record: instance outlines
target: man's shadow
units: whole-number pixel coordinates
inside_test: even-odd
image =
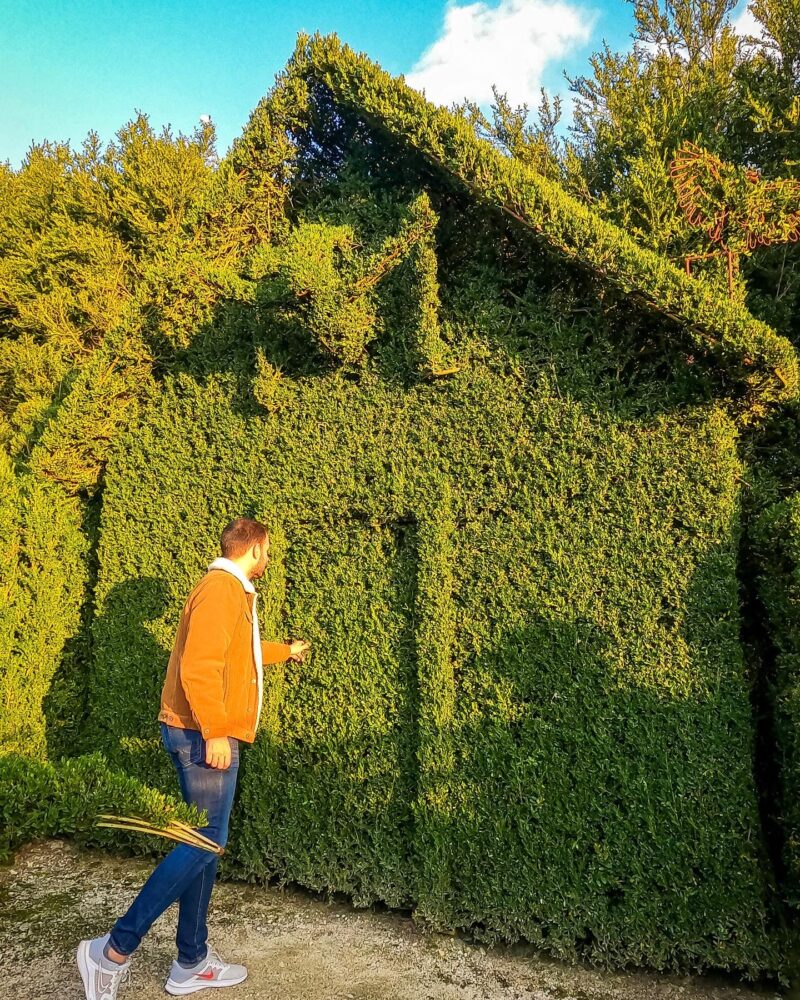
[[[178,785],[174,770],[161,742],[158,711],[170,650],[156,635],[166,635],[180,609],[174,609],[165,581],[150,577],[140,577],[116,583],[100,601],[100,613],[84,622],[79,633],[70,640],[43,703],[48,751],[51,760],[100,750],[112,766],[158,789],[175,793]]]

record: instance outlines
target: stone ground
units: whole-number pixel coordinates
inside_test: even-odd
[[[485,948],[460,937],[422,932],[409,917],[393,913],[357,910],[345,903],[326,901],[311,893],[220,882],[215,889],[209,916],[210,942],[227,959],[248,965],[248,980],[228,992],[232,1000],[479,1000],[755,1000],[776,1000],[779,994],[765,986],[755,987],[731,977],[671,976],[642,973],[611,974],[542,957],[527,946]],[[82,1000],[84,993],[74,954],[79,939],[105,933],[119,913],[123,912],[152,868],[151,860],[121,858],[99,851],[80,849],[67,840],[43,840],[25,846],[0,872],[0,999],[25,1000]],[[173,906],[155,923],[131,962],[131,982],[120,989],[120,1000],[153,1000],[167,996],[162,987],[173,957],[176,910]]]

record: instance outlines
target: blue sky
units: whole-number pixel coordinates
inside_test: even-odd
[[[18,169],[31,143],[46,139],[68,141],[77,149],[91,128],[106,142],[138,111],[145,112],[156,130],[169,123],[174,134],[191,132],[202,115],[209,114],[217,127],[218,151],[223,155],[292,52],[298,31],[336,32],[342,40],[421,89],[439,104],[469,96],[488,110],[492,81],[515,102],[536,107],[540,85],[564,93],[563,69],[573,75],[588,72],[588,56],[606,40],[616,49],[628,49],[633,22],[630,5],[623,0],[482,0],[453,3],[428,0],[354,0],[337,6],[319,1],[242,3],[237,0],[131,0],[127,4],[108,0],[5,0],[0,28],[0,158]]]

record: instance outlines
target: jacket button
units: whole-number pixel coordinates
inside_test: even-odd
[[[256,685],[257,681],[256,679],[252,679],[251,683]]]

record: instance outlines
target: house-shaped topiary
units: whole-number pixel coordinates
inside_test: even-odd
[[[224,183],[246,178],[236,211],[258,230],[237,271],[238,284],[200,328],[163,336],[135,420],[121,414],[104,475],[93,608],[87,739],[138,778],[172,783],[155,722],[164,669],[182,600],[215,551],[220,528],[238,513],[264,518],[273,531],[273,562],[262,590],[262,630],[267,637],[304,636],[314,645],[309,660],[270,673],[257,741],[242,754],[238,804],[223,870],[250,878],[272,876],[413,909],[435,926],[470,928],[487,939],[523,937],[561,956],[666,969],[739,968],[754,974],[781,966],[773,865],[759,817],[752,659],[743,638],[740,554],[749,437],[770,408],[798,397],[798,361],[791,345],[704,279],[694,280],[477,135],[465,117],[438,107],[333,37],[300,37],[296,52],[223,164],[216,198],[230,210]],[[109,398],[85,376],[86,393],[51,436],[46,468],[57,468],[70,427]],[[273,216],[275,187],[289,193]]]

